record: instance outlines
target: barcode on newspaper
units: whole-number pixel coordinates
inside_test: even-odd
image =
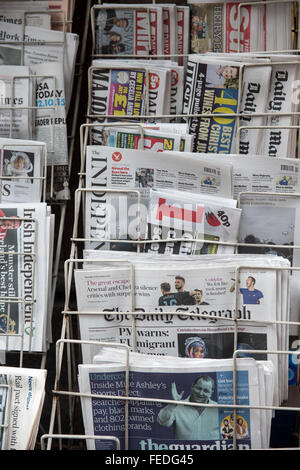
[[[221,172],[219,172],[221,171],[216,169],[204,167],[204,172],[215,174],[220,175]]]
[[[281,171],[285,171],[298,172],[298,167],[294,167],[293,165],[281,165]]]

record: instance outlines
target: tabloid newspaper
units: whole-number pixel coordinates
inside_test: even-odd
[[[291,5],[282,3],[261,5],[262,4],[242,5],[239,8],[239,2],[234,0],[224,2],[216,1],[204,2],[200,0],[188,0],[188,4],[191,9],[191,25],[190,44],[191,52],[198,53],[204,53],[209,51],[218,52],[228,52],[232,53],[243,52],[284,50],[293,49],[293,43],[291,30],[292,28]]]
[[[111,249],[117,249],[118,244],[104,242],[110,239],[137,240],[138,228],[140,224],[140,234],[143,239],[146,229],[147,209],[150,189],[162,187],[170,189],[215,195],[231,198],[232,193],[231,180],[232,182],[231,165],[224,162],[220,166],[219,161],[212,159],[208,162],[198,157],[188,157],[182,152],[171,157],[172,153],[121,149],[95,145],[86,147],[86,189],[87,187],[85,202],[86,206],[85,231],[85,237],[91,240],[86,242],[86,248]],[[212,184],[207,184],[207,177],[214,176]],[[117,191],[115,194],[105,192],[105,188]],[[122,194],[121,190],[131,191],[130,195]],[[128,213],[128,219],[119,216],[124,213]],[[139,205],[138,197],[139,193],[141,198]],[[136,250],[136,244],[131,249]],[[99,240],[93,242],[94,238]]]
[[[32,111],[28,108],[33,105],[33,93],[31,80],[29,79],[30,71],[28,67],[24,66],[0,65],[0,106],[1,112],[0,137],[9,137],[23,139],[30,139],[32,135]],[[1,57],[1,48],[0,55]]]
[[[0,21],[0,40],[15,43],[15,44],[0,45],[0,52],[3,56],[3,63],[11,65],[20,65],[23,61],[25,66],[29,66],[49,62],[59,62],[63,64],[66,98],[66,109],[68,110],[71,97],[75,64],[79,41],[79,35],[72,33],[66,33],[59,31],[48,30],[31,26],[26,26],[23,32],[23,26]],[[25,41],[24,50],[24,56],[22,60],[22,41]]]
[[[42,369],[34,369],[0,366],[0,401],[1,405],[0,414],[0,450],[34,450],[45,393],[45,383],[47,371]]]
[[[49,306],[49,277],[50,248],[50,242],[49,211],[45,203],[1,203],[0,208],[0,257],[1,261],[0,268],[0,329],[2,334],[0,338],[0,349],[8,350],[41,351],[46,350],[46,322]]]
[[[23,140],[19,139],[4,139],[0,138],[0,172],[1,202],[40,202],[41,200],[43,185],[45,182],[45,168],[47,156],[46,144],[44,142]]]
[[[155,253],[196,254],[234,253],[241,213],[241,209],[236,209],[236,202],[227,198],[219,198],[215,196],[202,195],[179,191],[158,189],[150,190],[147,224],[147,238],[155,242],[145,244],[145,251]],[[208,243],[203,240],[233,243],[232,246]],[[187,241],[171,241],[172,238],[185,238]],[[204,241],[191,242],[196,238]],[[161,240],[170,240],[165,243],[158,242]],[[211,181],[213,177],[208,177],[207,183]]]
[[[186,65],[187,61],[187,56],[189,52],[189,38],[190,16],[190,10],[189,6],[178,5],[176,6],[177,14],[177,36],[178,34],[177,43],[177,48],[178,46],[177,53],[179,54],[178,61],[179,65]]]
[[[209,153],[231,153],[232,143],[235,130],[236,117],[217,117],[217,114],[236,114],[238,109],[240,74],[240,64],[231,60],[226,61],[218,60],[194,54],[190,54],[186,72],[186,81],[183,102],[183,114],[192,115],[188,117],[189,133],[195,136],[193,150],[194,152]],[[216,114],[216,117],[194,116],[200,114]]]
[[[94,365],[79,365],[79,392],[93,394],[95,398],[82,398],[82,408],[86,433],[92,434],[117,436],[120,440],[122,449],[126,449],[125,426],[128,426],[128,449],[133,450],[161,451],[172,450],[233,450],[233,426],[236,424],[237,450],[260,449],[262,444],[260,425],[264,416],[261,411],[251,407],[260,406],[260,387],[265,387],[260,382],[257,362],[252,359],[238,359],[236,376],[237,382],[237,405],[246,405],[246,408],[237,408],[237,418],[234,422],[232,405],[234,392],[233,385],[233,360],[204,361],[192,360],[179,360],[174,363],[159,359],[150,362],[139,355],[135,365],[130,360],[129,380],[127,382],[125,361],[108,362],[104,361]],[[90,449],[113,449],[116,443],[96,441],[90,444]],[[126,396],[126,383],[130,384],[128,418],[128,423],[125,414],[125,403],[117,397]],[[207,389],[205,398],[198,392],[201,387]],[[172,404],[172,399],[181,402]]]
[[[127,8],[114,7],[106,5],[94,5],[91,10],[92,14],[92,22],[94,46],[94,53],[101,55],[140,55],[145,56],[150,55],[152,47],[152,31],[153,25],[150,24],[152,20],[150,10],[142,5],[139,8],[131,5],[126,5]]]
[[[107,68],[107,62],[101,66],[92,66],[89,71],[91,78],[89,93],[88,114],[97,116],[97,122],[108,122],[124,120],[131,121],[139,120],[138,117],[146,114],[152,116],[165,114],[169,114],[170,110],[170,103],[171,95],[170,91],[171,83],[171,74],[170,70],[157,67],[153,73],[147,65],[134,66],[115,62],[112,68]],[[97,143],[97,127],[93,131],[93,139]]]

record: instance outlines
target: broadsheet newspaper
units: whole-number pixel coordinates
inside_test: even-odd
[[[194,54],[190,54],[186,72],[186,81],[183,102],[183,114],[192,115],[188,117],[189,129],[189,133],[195,136],[193,150],[194,152],[209,153],[231,153],[233,139],[235,128],[236,118],[232,117],[217,117],[218,113],[231,115],[237,113],[239,96],[240,70],[240,64],[231,59],[224,61]],[[197,116],[201,114],[216,114],[216,117]]]
[[[245,408],[237,408],[237,418],[234,422],[232,405],[234,393],[233,384],[234,374],[232,360],[209,360],[205,361],[177,359],[176,363],[159,359],[151,361],[144,359],[139,355],[135,365],[130,361],[129,381],[130,389],[129,395],[128,424],[125,415],[125,403],[117,397],[126,396],[125,360],[107,362],[105,358],[96,365],[79,365],[79,392],[95,394],[95,398],[82,398],[82,406],[86,433],[115,436],[120,439],[122,449],[126,449],[125,426],[129,428],[128,449],[133,450],[163,451],[170,450],[233,450],[233,425],[236,424],[237,450],[258,449],[262,447],[261,426],[265,413],[250,407],[260,406],[260,387],[264,387],[264,378],[258,371],[259,367],[252,358],[238,359],[236,376],[237,384],[237,405],[246,405]],[[116,443],[96,441],[90,445],[90,449],[114,448]],[[205,399],[201,394],[200,389],[205,387],[206,393]],[[172,400],[180,402],[174,404]]]
[[[2,202],[41,202],[43,184],[45,183],[45,178],[44,173],[47,156],[46,144],[44,142],[23,140],[19,139],[4,139],[0,138],[0,175],[1,197]]]
[[[87,146],[86,159],[86,186],[88,190],[85,195],[86,203],[85,238],[90,239],[86,244],[86,248],[118,249],[118,244],[104,242],[108,239],[136,240],[140,228],[140,237],[145,237],[148,201],[150,189],[162,187],[197,193],[216,195],[231,198],[231,165],[225,163],[220,165],[213,157],[209,162],[198,157],[188,157],[182,152],[178,155],[170,157],[171,153],[132,150],[126,149],[118,150],[108,147],[96,146]],[[213,184],[207,184],[207,177],[213,176]],[[116,194],[105,192],[105,188],[115,190]],[[119,215],[128,213],[128,221]],[[93,243],[93,238],[99,239]],[[136,244],[131,249],[136,250]],[[140,194],[140,205],[138,198]],[[129,190],[130,194],[125,193]]]
[[[85,250],[84,255],[86,260],[83,271],[76,276],[84,278],[87,270],[86,284],[82,283],[78,288],[78,295],[83,292],[80,298],[86,300],[85,304],[78,303],[81,315],[80,324],[82,335],[85,339],[111,340],[132,346],[137,340],[136,347],[147,353],[175,355],[183,355],[183,342],[178,340],[177,333],[185,333],[193,339],[196,329],[202,339],[200,332],[203,324],[202,334],[232,333],[233,320],[235,299],[242,310],[238,310],[239,332],[249,334],[244,337],[245,343],[237,341],[240,349],[261,347],[266,348],[277,343],[279,350],[286,350],[288,329],[285,323],[275,325],[276,320],[285,322],[289,320],[289,261],[285,258],[269,255],[241,255],[190,256],[186,264],[186,255],[130,254],[130,263],[126,252]],[[287,356],[271,355],[270,359],[278,371],[279,385],[277,399],[279,404],[287,394]],[[224,343],[209,341],[206,345],[206,351],[214,357],[220,357],[225,354],[231,357],[233,350],[226,349],[232,339],[228,336]],[[118,280],[117,262],[123,267],[119,274],[127,279],[128,288],[105,287],[101,283],[107,279],[108,274],[115,277],[110,279]],[[108,310],[111,330],[105,338],[102,327],[106,316],[100,313],[98,319],[87,314],[101,310],[100,300],[104,311]],[[271,297],[265,297],[264,285],[258,286],[258,280],[264,271],[263,281],[268,285],[269,274],[271,285],[274,280]],[[93,279],[97,272],[100,276],[99,298],[97,292],[97,286],[92,283],[88,286],[87,280]],[[225,287],[227,277],[222,279],[215,275],[216,271],[221,273],[226,272],[229,277],[230,286]],[[123,316],[121,312],[125,306],[136,311],[137,318],[128,313]],[[185,298],[185,305],[176,306],[184,294],[180,290],[186,290],[190,295]],[[159,322],[159,327],[152,333],[145,333],[146,328],[152,329],[154,319]],[[84,345],[88,363],[95,352]],[[192,276],[197,273],[201,285],[206,287],[206,291],[200,287],[193,287],[197,278]],[[201,275],[211,270],[213,278],[208,277],[200,281]],[[148,289],[150,272],[154,273],[152,289]],[[145,276],[139,285],[139,278],[135,274],[135,269]],[[233,273],[241,272],[239,288],[234,280],[238,276]],[[114,306],[109,305],[109,292],[113,292]],[[166,310],[171,312],[169,318],[159,314]],[[161,329],[165,326],[167,333],[162,341]],[[128,329],[121,330],[123,321],[127,322]],[[251,319],[242,315],[250,309]],[[225,350],[219,349],[219,356],[214,355],[222,343]],[[161,290],[170,287],[164,298]],[[208,304],[216,306],[219,301],[220,309],[208,307]],[[222,308],[227,302],[231,303],[227,310]],[[176,325],[176,321],[180,323],[184,322],[185,326]],[[168,280],[162,277],[164,273],[169,276]],[[116,326],[115,336],[110,336]],[[203,341],[196,345],[204,347]],[[132,285],[136,287],[134,297]],[[207,297],[216,299],[210,302]],[[248,294],[254,298],[246,299]],[[127,294],[124,299],[124,289]],[[142,333],[138,331],[140,326]]]
[[[236,209],[236,201],[226,198],[219,198],[215,196],[203,195],[180,191],[158,189],[150,190],[149,208],[147,220],[147,238],[155,242],[145,244],[145,251],[154,253],[197,254],[233,253],[235,250],[241,213],[241,209]],[[211,242],[215,241],[232,243],[232,246],[205,242],[205,240]],[[171,241],[172,238],[186,238],[186,241]],[[191,240],[196,238],[203,241],[192,242]],[[158,242],[168,239],[167,243]],[[212,179],[208,176],[208,183]]]
[[[47,371],[42,369],[15,368],[13,367],[0,367],[0,401],[1,405],[0,414],[0,450],[34,450],[45,393],[45,383]]]
[[[49,306],[48,297],[49,291],[48,284],[49,280],[50,240],[49,214],[45,203],[8,203],[0,205],[0,256],[1,260],[0,275],[0,349],[9,350],[43,351],[46,347],[46,322]]]

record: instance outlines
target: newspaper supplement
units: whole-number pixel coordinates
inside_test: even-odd
[[[215,196],[203,195],[197,195],[192,193],[179,191],[154,189],[150,191],[147,231],[147,239],[156,241],[145,245],[145,251],[154,253],[197,254],[234,253],[237,239],[241,210],[236,208],[236,202],[227,198],[219,198]],[[173,238],[187,238],[186,242],[177,241],[164,243],[158,241]],[[204,240],[223,242],[232,242],[232,246],[221,245],[205,242]],[[191,242],[194,238],[202,239],[203,241]],[[211,181],[208,176],[208,183]]]
[[[193,115],[206,114],[216,114],[216,117],[188,117],[189,133],[195,136],[193,150],[194,152],[203,153],[231,153],[232,142],[235,130],[236,117],[217,117],[218,114],[237,114],[239,95],[239,86],[240,64],[232,60],[227,62],[212,60],[196,54],[191,54],[188,61],[186,73],[186,81],[183,102],[183,114]]]
[[[151,188],[160,187],[192,192],[216,195],[231,198],[231,165],[224,164],[220,165],[218,160],[203,161],[198,157],[188,157],[182,152],[171,158],[170,153],[121,149],[123,150],[102,146],[87,146],[86,157],[86,188],[90,190],[86,192],[86,204],[85,237],[89,239],[97,238],[99,242],[87,241],[86,248],[118,249],[115,243],[107,244],[105,240],[128,239],[137,240],[139,225],[141,237],[145,238],[149,192]],[[206,184],[207,176],[213,176],[213,184]],[[105,188],[116,190],[116,194],[105,192]],[[130,191],[130,195],[122,194],[123,190]],[[125,213],[129,214],[127,218],[119,217]],[[139,194],[141,199],[139,204]]]
[[[152,47],[152,29],[150,12],[146,7],[111,8],[103,5],[92,8],[92,20],[94,27],[94,40],[95,54],[104,55],[150,55]]]
[[[1,404],[0,417],[0,450],[34,450],[44,399],[45,391],[45,383],[47,371],[42,369],[35,369],[8,367],[0,367],[0,400]]]
[[[1,168],[0,172],[1,202],[40,202],[41,200],[44,170],[47,156],[47,151],[46,146],[43,142],[33,141],[23,141],[20,139],[4,139],[0,138],[0,156]]]
[[[129,378],[127,383],[125,374],[125,363],[102,363],[95,365],[79,365],[79,389],[81,393],[95,393],[95,398],[81,398],[85,429],[86,434],[110,435],[118,437],[121,442],[121,449],[126,449],[125,434],[125,425],[129,428],[128,445],[129,450],[228,450],[233,449],[233,410],[229,405],[233,405],[233,367],[232,360],[203,361],[195,360],[180,360],[167,364],[158,358],[151,363],[142,360],[138,362],[140,366],[130,365]],[[259,406],[259,376],[256,362],[252,359],[237,359],[237,404],[247,406],[237,409],[238,436],[237,449],[242,450],[256,449],[261,448],[260,411],[249,407]],[[128,424],[125,417],[125,402],[117,398],[126,396],[126,383],[130,385]],[[103,442],[95,440],[87,446],[91,449],[103,449]],[[172,400],[179,401],[183,404],[173,404]],[[200,391],[203,387],[206,391],[205,396]],[[170,400],[166,404],[158,400]],[[110,441],[104,443],[106,450]],[[116,445],[112,441],[111,450]],[[156,401],[143,401],[151,399]]]
[[[17,203],[0,204],[0,256],[1,260],[0,267],[0,330],[3,334],[0,338],[1,349],[9,350],[44,351],[46,347],[45,343],[46,321],[48,309],[48,283],[50,251],[48,217],[48,211],[45,203]]]
[[[33,104],[32,84],[29,77],[30,71],[28,67],[24,66],[0,65],[0,106],[1,112],[0,133],[0,137],[24,139],[30,139],[32,135],[32,121],[31,110],[29,109]],[[0,53],[1,55],[1,46]]]

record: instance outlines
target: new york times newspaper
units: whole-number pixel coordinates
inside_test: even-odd
[[[8,367],[0,367],[0,401],[1,405],[0,410],[0,450],[34,450],[37,433],[44,400],[45,390],[46,370]]]
[[[87,434],[110,435],[120,438],[121,449],[125,450],[125,425],[129,428],[128,445],[129,450],[165,451],[170,450],[233,450],[233,434],[235,425],[237,450],[260,449],[262,444],[261,431],[262,411],[250,407],[260,406],[261,401],[259,394],[260,388],[265,386],[261,382],[257,364],[252,358],[237,359],[237,391],[236,395],[237,405],[246,405],[245,408],[237,408],[236,421],[234,421],[232,405],[234,392],[233,385],[233,360],[210,360],[206,361],[178,359],[176,362],[157,359],[152,361],[146,360],[141,355],[134,365],[130,360],[129,383],[129,403],[128,424],[125,417],[125,403],[117,398],[126,395],[125,361],[104,361],[94,365],[79,365],[79,389],[81,393],[93,393],[95,398],[81,398],[85,430]],[[116,443],[94,440],[88,449],[113,449]],[[206,390],[205,394],[200,392],[200,388]],[[182,403],[172,403],[173,399]],[[168,402],[159,402],[159,400],[168,400]]]
[[[146,230],[149,193],[151,188],[160,187],[185,191],[215,195],[231,198],[231,166],[225,163],[221,164],[212,158],[209,162],[198,157],[188,157],[182,152],[175,156],[170,157],[171,153],[121,149],[95,145],[87,146],[86,157],[86,188],[90,190],[85,193],[86,207],[85,230],[86,248],[111,249],[119,249],[120,244],[112,242],[105,242],[105,240],[136,240],[140,227],[140,235],[144,239]],[[207,184],[207,177],[214,175],[213,184]],[[116,190],[116,194],[105,192],[108,188]],[[132,191],[128,196],[120,191]],[[124,213],[128,214],[127,218],[122,217]],[[138,200],[139,193],[141,198],[139,205]],[[131,249],[136,250],[136,244]],[[127,249],[130,248],[127,242]]]
[[[239,88],[240,64],[229,59],[227,62],[221,60],[206,58],[196,54],[189,55],[186,74],[186,82],[183,103],[183,114],[192,115],[187,120],[189,127],[189,133],[195,136],[193,150],[194,152],[203,153],[231,153],[232,142],[235,130],[236,118],[229,115],[237,113],[239,96],[240,91]],[[215,114],[217,117],[194,117],[193,115],[199,115],[201,114]],[[218,118],[218,114],[229,114],[228,118],[223,116]]]

